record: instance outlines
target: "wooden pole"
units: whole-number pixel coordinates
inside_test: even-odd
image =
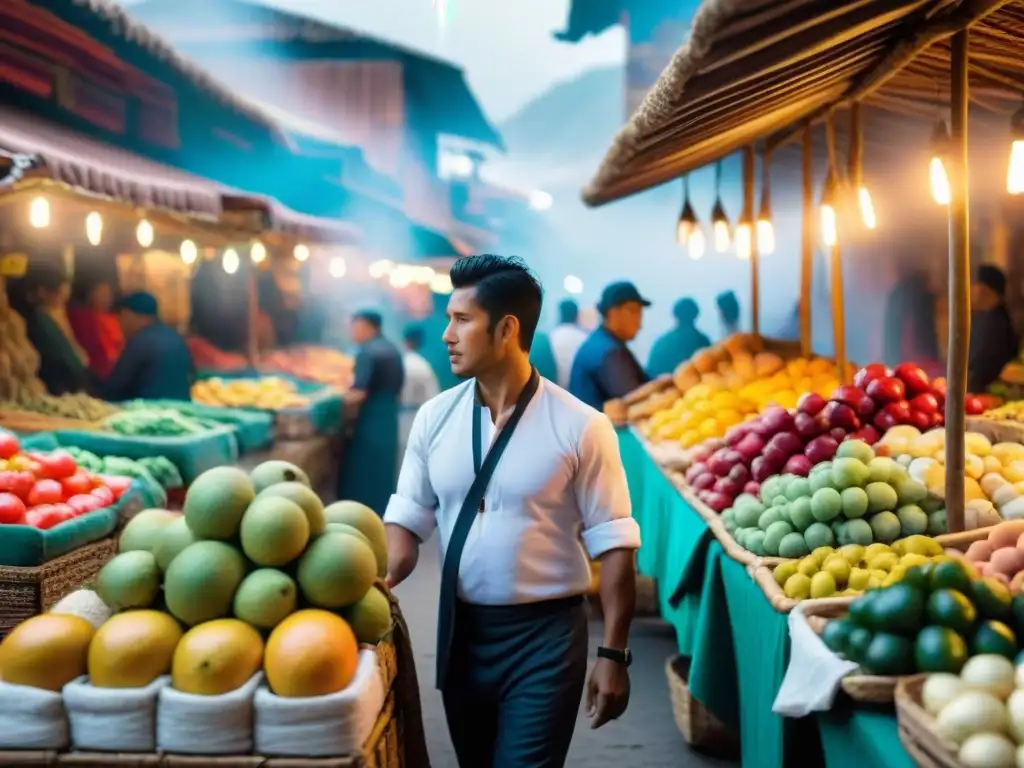
[[[836,241],[829,247],[830,285],[834,353],[840,383],[849,383],[845,343],[845,302],[840,240],[842,235],[843,216],[848,214],[839,197],[841,193],[838,183],[838,162],[835,144],[834,125],[830,117],[826,121],[826,140],[828,155],[828,173],[825,184],[831,185],[832,193],[831,204],[835,213],[837,233]]]
[[[949,223],[949,348],[947,358],[947,396],[945,406],[946,498],[947,526],[950,533],[964,530],[965,482],[965,408],[970,330],[970,289],[968,119],[969,92],[968,75],[968,31],[962,30],[954,35],[951,42],[950,147],[946,159],[950,188]]]
[[[760,335],[759,324],[759,260],[757,244],[756,214],[754,208],[756,173],[754,147],[748,146],[743,149],[743,219],[750,230],[751,299],[752,325],[752,334]]]
[[[802,159],[802,185],[803,189],[801,253],[800,314],[800,331],[801,353],[804,358],[809,358],[812,354],[812,308],[814,237],[814,218],[815,212],[813,186],[812,141],[812,127],[810,123],[805,123],[803,130]]]
[[[250,260],[246,259],[247,263],[242,265],[245,270],[245,278],[247,282],[248,310],[247,355],[251,366],[255,367],[259,359],[258,336],[258,322],[259,308],[257,282],[258,272],[256,265],[252,264]]]

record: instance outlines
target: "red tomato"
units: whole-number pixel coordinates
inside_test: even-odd
[[[33,507],[41,505],[60,503],[64,497],[63,489],[61,485],[58,481],[49,479],[41,479],[36,482],[32,489],[28,494],[26,501],[29,506]]]
[[[90,493],[74,495],[67,499],[66,504],[74,510],[77,515],[82,515],[105,507],[106,505],[103,500]]]
[[[94,496],[102,501],[104,506],[110,506],[116,501],[114,493],[110,488],[101,485],[92,489],[90,495]]]
[[[27,471],[8,470],[0,472],[0,492],[10,492],[25,502],[36,481],[34,475]]]
[[[52,513],[59,518],[58,522],[63,522],[78,516],[78,513],[72,507],[65,503],[59,503],[52,505]]]
[[[28,510],[26,514],[26,522],[30,525],[41,530],[46,530],[64,521],[59,511],[56,511],[54,505],[42,505]]]
[[[60,480],[66,498],[82,494],[87,494],[92,490],[93,486],[92,482],[87,474],[81,471],[79,471],[70,476]]]
[[[116,499],[119,499],[132,484],[133,479],[129,477],[106,475],[98,475],[103,484],[112,491]]]
[[[37,454],[32,457],[40,464],[39,476],[48,479],[62,479],[74,475],[78,470],[76,462],[67,452],[58,450],[47,454]]]
[[[20,445],[18,440],[13,434],[4,430],[0,430],[0,459],[9,459],[19,453],[20,449]]]
[[[0,492],[0,523],[5,524],[25,524],[25,519],[26,509],[25,505],[20,498],[11,493],[5,492]]]

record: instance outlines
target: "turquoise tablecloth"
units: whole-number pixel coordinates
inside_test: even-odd
[[[839,704],[831,711],[817,716],[821,742],[827,768],[914,768],[915,762],[905,751],[899,739],[896,720],[890,708],[874,708],[864,705],[854,708],[848,704]]]

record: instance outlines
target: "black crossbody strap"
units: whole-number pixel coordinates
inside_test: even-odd
[[[437,688],[441,687],[444,681],[454,629],[454,616],[457,599],[458,574],[463,552],[469,533],[498,463],[526,409],[539,387],[539,374],[533,369],[529,380],[516,402],[515,409],[482,461],[481,418],[481,408],[474,402],[473,423],[473,446],[475,477],[462,505],[448,544],[442,570],[439,603],[437,649]]]

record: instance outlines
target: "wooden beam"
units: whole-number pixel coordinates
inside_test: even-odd
[[[805,122],[803,128],[802,157],[802,217],[800,311],[800,339],[803,358],[809,358],[812,353],[812,306],[814,239],[815,228],[813,219],[815,211],[813,189],[813,130],[810,122]]]
[[[759,322],[760,312],[759,281],[759,257],[757,247],[757,214],[754,203],[755,197],[756,173],[756,166],[754,148],[749,145],[743,149],[742,167],[743,173],[743,218],[750,229],[750,248],[752,333],[759,336],[760,330]]]
[[[945,405],[945,448],[947,529],[951,532],[964,531],[965,483],[965,411],[970,333],[970,277],[968,131],[969,71],[968,31],[964,29],[952,37],[950,72],[951,81],[950,150],[947,156],[947,172],[950,184],[949,225],[949,346],[947,358],[947,395]]]

